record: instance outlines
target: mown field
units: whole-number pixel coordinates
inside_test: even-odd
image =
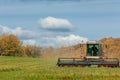
[[[120,80],[120,68],[108,68],[100,67],[102,68],[92,67],[83,67],[85,68],[79,67],[57,67],[56,65],[57,59],[53,59],[37,58],[30,58],[14,57],[0,57],[0,80]]]

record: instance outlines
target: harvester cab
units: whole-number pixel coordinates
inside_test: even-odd
[[[84,58],[89,59],[100,59],[102,56],[102,43],[97,41],[89,41],[85,44],[86,46],[86,56],[84,56]]]
[[[102,43],[98,41],[89,41],[84,44],[86,47],[86,53],[83,53],[86,55],[84,57],[76,58],[58,58],[58,60],[57,65],[60,66],[83,66],[81,67],[86,66],[97,65],[98,67],[102,66],[107,67],[119,67],[119,60],[116,58],[104,58],[102,48],[103,43]]]
[[[102,55],[101,50],[101,45],[99,44],[87,44],[87,55],[85,56],[101,56]]]

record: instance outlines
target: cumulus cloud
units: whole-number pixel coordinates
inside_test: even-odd
[[[71,34],[69,35],[64,37],[62,36],[58,36],[57,39],[59,42],[66,41],[70,41],[72,43],[77,43],[75,42],[79,43],[78,42],[80,43],[84,41],[85,43],[88,39],[83,37],[77,36],[73,34]]]
[[[63,46],[68,46],[77,44],[82,42],[86,42],[88,39],[84,37],[78,36],[80,35],[68,34],[64,34],[64,35],[60,33],[56,34],[55,33],[43,32],[41,36],[40,34],[42,33],[36,33],[33,31],[27,30],[20,27],[17,27],[13,29],[9,27],[5,26],[1,26],[0,24],[0,33],[3,34],[1,33],[12,34],[17,35],[23,43],[23,45],[33,45],[45,47],[51,46],[55,47],[59,47],[65,45]]]
[[[18,36],[22,38],[31,38],[35,37],[35,34],[32,34],[34,33],[28,30],[26,30],[20,27],[17,27],[13,29],[6,26],[4,26],[0,25],[0,31],[1,35],[3,33],[9,34],[13,34]]]
[[[82,37],[72,34],[69,35],[64,37],[65,36],[60,36],[56,37],[56,40],[62,45],[67,45],[65,46],[73,45],[84,42],[88,41],[88,39],[83,37]]]
[[[59,18],[51,17],[46,17],[48,18],[43,18],[38,21],[38,23],[39,23],[41,28],[49,30],[54,30],[67,31],[71,30],[73,27],[73,25],[66,19]]]
[[[48,37],[44,38],[44,40],[43,40],[43,44],[42,44],[43,46],[48,46],[49,43],[49,46],[57,46],[58,47],[62,46],[63,44],[64,46],[70,46],[70,45],[74,45],[80,43],[88,41],[88,39],[84,37],[76,36],[78,35],[71,34],[67,36],[56,36],[56,37],[51,37],[51,38],[48,38]],[[45,45],[44,43],[46,43]],[[47,44],[47,45],[46,45]]]
[[[24,45],[36,45],[36,40],[32,39],[27,39],[29,40],[22,40]]]

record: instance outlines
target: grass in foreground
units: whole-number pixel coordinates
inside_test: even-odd
[[[0,80],[119,80],[120,78],[120,69],[118,68],[108,68],[100,67],[102,68],[92,67],[83,67],[85,68],[81,67],[57,67],[56,65],[57,59],[53,59],[37,58],[30,58],[14,57],[0,57]]]

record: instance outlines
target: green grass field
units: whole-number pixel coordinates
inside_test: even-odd
[[[37,58],[31,58],[15,57],[0,57],[0,80],[120,80],[120,68],[108,68],[100,67],[102,68],[92,67],[83,67],[85,68],[79,67],[57,67],[56,65],[57,59],[53,59]]]

